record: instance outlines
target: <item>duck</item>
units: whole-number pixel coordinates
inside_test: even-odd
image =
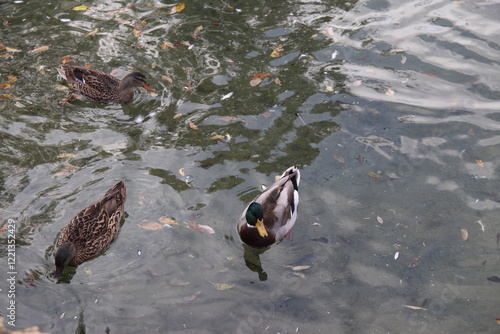
[[[98,255],[108,248],[116,238],[120,229],[120,223],[124,213],[124,206],[127,194],[125,183],[120,181],[107,191],[104,197],[77,213],[67,226],[62,229],[57,244],[57,251],[55,255],[55,277],[60,276],[66,266],[76,266]]]
[[[297,211],[299,200],[298,188],[300,181],[300,170],[293,165],[287,169],[276,182],[267,188],[257,196],[253,200],[246,208],[237,222],[237,231],[243,243],[254,248],[261,248],[268,247],[280,241],[289,234],[297,218]]]
[[[112,75],[103,72],[82,67],[63,65],[58,70],[60,76],[67,81],[69,88],[78,94],[83,95],[91,99],[101,102],[126,102],[132,99],[134,93],[133,90],[134,87],[142,87],[151,92],[157,91],[149,86],[145,75],[140,72],[132,72],[125,76],[121,81]]]

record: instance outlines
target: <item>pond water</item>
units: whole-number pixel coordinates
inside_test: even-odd
[[[499,264],[500,196],[498,185],[500,158],[499,4],[493,2],[445,1],[198,1],[175,8],[176,3],[97,1],[78,11],[79,2],[1,1],[0,43],[0,198],[2,279],[0,285],[0,315],[6,317],[11,301],[15,300],[15,328],[3,322],[11,330],[34,326],[47,333],[489,333],[498,331]],[[122,179],[128,187],[125,218],[118,238],[104,254],[66,272],[58,282],[52,276],[57,235],[76,213],[103,196],[106,190]],[[292,164],[301,168],[299,216],[291,239],[259,251],[241,245],[235,224],[248,202]],[[82,99],[62,104],[68,93],[56,70],[64,61],[109,72],[116,68],[143,71],[156,94],[138,88],[131,103],[105,104]],[[15,266],[9,269],[8,235],[15,235]],[[202,233],[189,226],[192,221],[213,228],[214,234]],[[13,275],[16,283],[11,297],[7,278]],[[160,229],[144,229],[144,222],[157,223]],[[179,224],[162,224],[170,218]],[[16,232],[6,230],[10,221]]]

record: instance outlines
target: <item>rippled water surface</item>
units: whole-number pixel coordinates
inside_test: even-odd
[[[489,333],[498,331],[498,283],[500,255],[498,243],[500,198],[498,183],[500,162],[500,35],[497,28],[500,5],[494,2],[444,1],[205,1],[187,2],[184,10],[173,14],[174,3],[96,1],[83,11],[75,11],[76,2],[0,1],[0,210],[1,223],[15,222],[15,298],[8,295],[8,237],[12,232],[2,230],[1,315],[9,315],[9,301],[16,300],[15,328],[6,324],[9,330],[35,326],[48,333]],[[77,212],[94,202],[119,180],[124,180],[128,189],[125,220],[117,240],[103,255],[65,272],[60,281],[53,280],[55,246],[59,232]],[[299,217],[291,240],[286,240],[262,252],[243,247],[236,232],[235,223],[248,202],[285,169],[296,164],[301,170]],[[133,101],[122,104],[104,104],[82,99],[62,104],[68,93],[55,69],[65,61],[109,72],[115,69],[142,71],[156,91],[155,95],[138,88]],[[214,228],[214,234],[201,233],[190,227],[191,221]],[[143,222],[157,222],[162,229],[144,230]],[[160,218],[172,218],[178,225],[160,224]]]

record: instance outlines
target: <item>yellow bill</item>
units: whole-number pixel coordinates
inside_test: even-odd
[[[263,219],[259,219],[255,225],[261,237],[268,237],[268,234],[266,229],[264,223]]]

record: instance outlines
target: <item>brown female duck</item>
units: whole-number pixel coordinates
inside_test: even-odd
[[[300,181],[300,172],[296,167],[292,166],[283,173],[280,179],[270,186],[255,198],[247,207],[238,221],[237,225],[237,229],[241,239],[244,243],[250,246],[260,248],[269,246],[283,239],[291,230],[297,218],[297,208],[299,200],[298,188]]]
[[[62,274],[65,266],[76,266],[89,259],[98,255],[109,247],[112,242],[116,239],[120,228],[120,222],[124,212],[124,204],[126,200],[126,188],[124,182],[120,181],[110,189],[106,193],[103,198],[78,213],[67,226],[62,229],[57,245],[58,249],[55,255],[56,276]]]
[[[139,72],[133,72],[124,77],[121,81],[109,74],[95,70],[82,67],[68,66],[62,66],[58,70],[59,74],[67,81],[69,87],[78,94],[83,95],[94,100],[102,102],[126,102],[133,98],[133,88],[138,87],[142,87],[151,92],[156,91],[148,85],[145,75]]]

